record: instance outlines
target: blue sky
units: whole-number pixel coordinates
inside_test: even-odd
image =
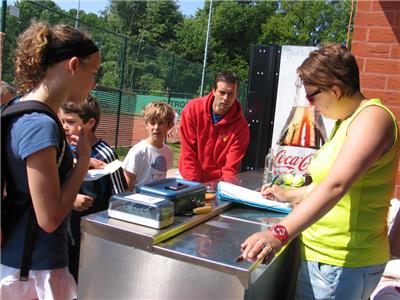
[[[108,5],[109,1],[107,0],[80,0],[80,10],[83,10],[88,13],[90,12],[97,13],[103,10]],[[178,0],[179,7],[182,13],[187,16],[194,15],[198,7],[199,8],[203,8],[204,0]],[[55,2],[63,9],[66,10],[73,9],[71,8],[77,9],[79,0],[52,0]]]

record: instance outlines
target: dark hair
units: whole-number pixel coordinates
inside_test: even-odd
[[[4,97],[2,96],[8,93],[14,96],[16,96],[16,89],[11,85],[3,81],[1,81],[0,88],[0,97]]]
[[[100,109],[99,104],[96,97],[89,94],[86,100],[78,105],[74,103],[69,101],[62,104],[61,108],[64,113],[76,113],[85,125],[92,117],[96,120],[95,125],[93,129],[94,133],[100,121]]]
[[[213,89],[216,89],[217,87],[217,83],[220,82],[225,82],[229,83],[236,84],[237,88],[237,92],[239,90],[240,78],[235,73],[228,71],[224,71],[217,73],[214,79],[213,84]]]
[[[329,89],[337,85],[341,90],[344,96],[351,96],[360,90],[359,69],[355,58],[348,49],[339,44],[327,44],[322,46],[317,50],[312,51],[297,70],[298,75],[304,84],[315,85],[322,89]]]
[[[173,110],[170,105],[164,102],[158,101],[154,101],[156,102],[151,102],[144,106],[143,108],[144,118],[146,123],[150,122],[154,123],[162,121],[167,123],[168,125],[172,125],[174,121],[175,115],[174,111]]]
[[[25,30],[18,38],[18,42],[16,51],[15,70],[15,84],[19,92],[24,93],[28,92],[42,80],[49,66],[53,65],[64,60],[74,57],[78,57],[81,61],[85,61],[88,56],[98,51],[97,47],[86,33],[82,32],[77,29],[64,25],[56,25],[52,27],[48,24],[43,22],[33,22],[30,27]]]

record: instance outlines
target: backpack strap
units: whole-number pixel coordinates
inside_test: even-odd
[[[59,150],[57,150],[57,168],[59,169],[65,153],[65,133],[57,115],[45,104],[42,102],[34,100],[27,100],[18,102],[11,105],[5,105],[1,107],[1,115],[2,137],[4,137],[5,130],[7,130],[9,117],[36,112],[43,113],[49,116],[57,123],[61,136],[60,134]],[[19,281],[24,281],[28,280],[31,263],[35,232],[37,227],[37,221],[31,201],[30,200],[28,215],[28,222],[25,235],[23,255],[21,264]],[[7,160],[2,158],[2,176],[4,176],[7,166]],[[3,179],[2,182],[1,192],[3,192]],[[5,150],[2,148],[2,157]],[[1,145],[5,145],[3,141]]]
[[[25,238],[24,243],[23,255],[21,263],[19,281],[27,281],[29,277],[29,272],[31,265],[34,238],[36,229],[38,225],[37,224],[37,220],[32,205],[30,205],[28,215],[28,222],[26,230]]]
[[[48,106],[44,103],[36,100],[27,100],[25,101],[20,101],[16,103],[10,105],[9,103],[3,107],[3,105],[1,111],[2,126],[4,125],[2,121],[7,119],[13,116],[19,115],[36,112],[45,114],[51,117],[57,124],[60,130],[61,136],[59,147],[63,153],[64,149],[65,143],[65,133],[62,125],[56,113]]]

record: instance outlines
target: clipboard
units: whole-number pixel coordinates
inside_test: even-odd
[[[218,183],[217,190],[217,194],[218,198],[222,200],[234,202],[259,208],[289,214],[292,210],[290,204],[267,199],[262,196],[260,192],[258,192],[236,185],[226,182],[222,181]]]

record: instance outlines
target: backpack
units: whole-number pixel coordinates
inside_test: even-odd
[[[9,120],[18,115],[35,112],[43,113],[55,120],[59,128],[60,134],[60,142],[57,155],[57,166],[60,174],[60,165],[63,160],[66,146],[65,133],[57,115],[44,103],[36,100],[14,102],[12,101],[1,106],[1,244],[7,239],[7,234],[11,231],[12,227],[27,209],[29,213],[28,225],[26,231],[21,269],[20,272],[20,281],[27,281],[30,267],[35,231],[38,225],[33,208],[32,201],[27,201],[26,205],[18,207],[13,205],[11,195],[6,192],[12,189],[7,187],[7,179],[8,167],[5,151],[5,140],[6,134],[9,129]]]

